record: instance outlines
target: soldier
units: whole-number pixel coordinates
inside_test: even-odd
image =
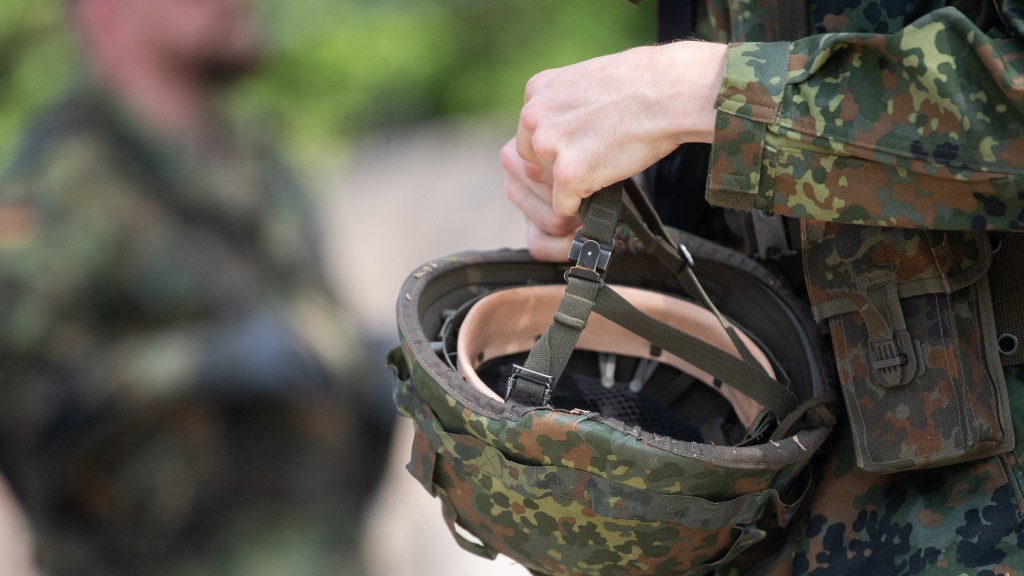
[[[535,257],[563,261],[579,222],[575,215],[581,199],[616,181],[638,173],[686,142],[712,144],[706,196],[713,205],[791,216],[800,227],[800,240],[808,295],[817,319],[828,322],[848,419],[839,423],[834,445],[824,454],[804,510],[783,534],[769,537],[717,574],[828,575],[1024,574],[1024,448],[1013,446],[1024,430],[1024,372],[1020,346],[1021,239],[1008,232],[1024,225],[1024,67],[1024,22],[1019,1],[903,3],[863,0],[836,3],[709,1],[714,42],[688,41],[638,48],[538,74],[528,82],[517,134],[501,151],[508,197],[529,219],[528,244]]]
[[[37,532],[42,566],[50,574],[252,573],[272,559],[283,573],[343,573],[354,568],[337,562],[352,541],[361,482],[370,466],[356,466],[361,431],[361,344],[324,280],[310,207],[268,142],[233,125],[217,106],[220,89],[255,70],[261,60],[262,39],[247,0],[76,0],[68,5],[87,69],[83,79],[30,129],[0,192],[0,463]]]

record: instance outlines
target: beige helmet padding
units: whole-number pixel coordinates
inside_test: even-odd
[[[490,360],[529,351],[550,324],[564,292],[564,285],[539,285],[512,288],[498,291],[484,297],[470,309],[460,327],[457,343],[457,364],[461,375],[479,391],[497,400],[503,400],[485,384],[476,373],[476,368]],[[747,427],[764,407],[726,384],[719,388],[713,385],[713,377],[679,358],[664,351],[658,356],[651,356],[651,343],[596,313],[591,315],[577,345],[577,349],[651,359],[671,366],[700,380],[722,394],[732,405],[741,422]],[[615,290],[640,310],[686,333],[701,339],[739,358],[740,354],[714,314],[694,303],[658,292],[623,286],[612,286]],[[768,374],[774,378],[774,372],[764,352],[743,332],[737,330],[739,337]]]

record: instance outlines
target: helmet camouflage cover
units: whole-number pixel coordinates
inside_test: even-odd
[[[665,230],[638,190],[628,181],[596,193],[583,207],[584,225],[574,246],[575,265],[536,262],[524,251],[465,252],[426,264],[411,274],[403,286],[396,306],[401,343],[388,358],[397,375],[395,399],[401,414],[414,420],[416,433],[409,470],[429,492],[439,498],[451,532],[463,548],[484,556],[508,555],[536,574],[704,574],[729,563],[750,546],[782,531],[798,508],[811,480],[806,466],[828,436],[832,423],[833,393],[828,359],[806,307],[773,274],[745,256],[696,237]],[[615,238],[621,204],[623,225]]]

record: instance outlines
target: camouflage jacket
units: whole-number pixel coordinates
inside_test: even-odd
[[[37,434],[55,415],[54,400],[87,412],[107,405],[132,406],[201,390],[229,393],[243,389],[325,387],[356,365],[355,339],[321,273],[311,212],[292,175],[263,141],[231,133],[230,152],[214,158],[148,136],[110,100],[91,87],[81,87],[34,126],[0,188],[0,361],[5,401],[0,406],[0,429],[17,426],[20,434]]]
[[[976,246],[990,256],[985,236],[969,231],[1017,229],[1024,223],[1024,58],[1024,5],[1019,0],[898,2],[890,0],[852,0],[808,3],[808,36],[791,42],[778,42],[780,25],[787,16],[777,0],[708,0],[714,40],[730,43],[718,109],[707,194],[712,203],[736,209],[758,209],[804,219],[804,260],[812,264],[807,284],[812,304],[821,307],[843,282],[856,280],[866,269],[890,267],[899,278],[890,285],[897,290],[922,269],[904,265],[913,256],[938,266],[942,249]],[[955,411],[983,400],[983,362],[949,375],[935,369],[944,359],[992,352],[990,342],[983,342],[979,309],[962,306],[961,340],[946,341],[952,328],[944,311],[957,307],[970,291],[944,287],[901,302],[903,311],[929,327],[916,329],[914,338],[931,339],[925,375],[932,386],[898,409],[871,404],[876,398],[862,392],[868,365],[855,353],[844,353],[841,346],[864,346],[868,337],[853,342],[851,327],[862,329],[864,318],[852,312],[830,320],[847,410],[872,416],[861,424],[852,416],[837,426],[834,447],[824,451],[810,503],[779,544],[763,546],[721,574],[822,575],[873,574],[900,575],[1021,574],[1024,566],[1024,417],[1023,369],[987,360],[988,378],[1006,382],[1004,410],[1018,446],[1005,453],[933,469],[879,475],[858,468],[854,445],[869,437],[873,447],[915,450],[939,435],[917,428],[916,419],[938,414],[932,402]],[[958,275],[972,268],[970,258],[947,255],[946,261]],[[955,398],[945,386],[963,386],[963,396]],[[920,244],[895,242],[903,234]],[[842,246],[832,240],[841,236],[852,241]],[[816,308],[819,318],[832,315]]]
[[[716,41],[731,42],[721,91],[707,196],[712,203],[739,209],[759,209],[802,218],[847,223],[954,230],[1018,228],[1022,225],[1024,166],[1024,4],[1019,0],[926,0],[922,2],[859,0],[809,3],[810,35],[794,42],[776,42],[780,8],[775,0],[708,0]]]
[[[201,153],[185,144],[150,137],[111,100],[85,85],[48,113],[31,129],[13,166],[0,185],[0,463],[33,523],[41,562],[47,574],[226,574],[259,556],[246,547],[233,548],[225,542],[266,542],[262,536],[241,537],[240,526],[253,527],[274,541],[286,532],[280,509],[316,531],[321,513],[336,527],[347,518],[352,475],[343,470],[359,448],[347,427],[359,427],[360,342],[322,276],[312,213],[294,178],[264,141],[224,128],[213,131],[227,139]]]
[[[334,386],[357,365],[356,338],[323,277],[310,209],[293,176],[262,140],[226,130],[230,141],[223,155],[205,155],[147,134],[110,99],[86,83],[36,124],[0,187],[0,361],[5,401],[0,404],[0,426],[6,438],[35,438],[65,410],[87,415],[104,409],[127,410],[196,393],[228,394]]]

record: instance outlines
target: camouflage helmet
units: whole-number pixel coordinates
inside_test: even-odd
[[[783,531],[810,486],[809,461],[827,438],[834,419],[830,361],[806,307],[768,270],[742,255],[702,239],[664,229],[641,193],[628,181],[596,193],[582,210],[584,221],[568,265],[536,262],[524,251],[465,252],[424,265],[406,279],[396,308],[401,342],[388,359],[398,375],[394,398],[401,414],[414,420],[416,433],[409,470],[430,493],[438,497],[451,532],[463,548],[487,557],[506,554],[537,574],[704,574],[727,564],[751,546]]]

